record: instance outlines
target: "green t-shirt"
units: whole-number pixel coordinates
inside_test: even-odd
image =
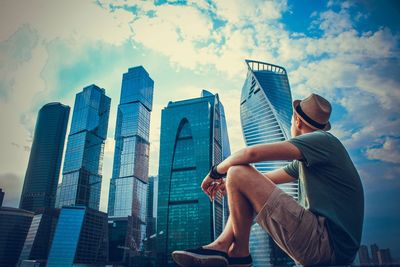
[[[289,175],[299,180],[300,187],[299,200],[301,205],[315,214],[326,217],[327,226],[331,244],[333,245],[336,259],[336,264],[344,264],[352,262],[360,245],[364,212],[364,195],[362,186],[359,175],[345,148],[339,140],[329,132],[320,130],[294,137],[288,141],[297,147],[302,152],[302,160],[295,160],[283,168]]]

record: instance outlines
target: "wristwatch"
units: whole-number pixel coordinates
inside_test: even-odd
[[[226,177],[226,174],[228,173],[222,173],[222,174],[217,171],[217,166],[218,164],[214,165],[213,165],[210,171],[209,176],[213,179],[220,179]]]

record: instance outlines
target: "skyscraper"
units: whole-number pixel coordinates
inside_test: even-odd
[[[111,99],[105,95],[105,90],[100,88],[95,85],[91,85],[84,88],[82,92],[78,93],[75,100],[73,115],[67,146],[64,163],[62,183],[57,194],[57,207],[72,205],[82,205],[99,210],[102,173],[102,160],[105,140],[107,136],[107,132],[110,104]]]
[[[25,176],[24,185],[22,191],[20,203],[20,208],[27,210],[34,211],[41,208],[54,208],[55,204],[57,185],[59,178],[65,138],[70,108],[60,103],[55,102],[44,105],[39,111],[37,119],[29,161]]]
[[[137,209],[142,209],[145,202],[147,188],[149,151],[149,139],[150,115],[152,108],[153,89],[154,83],[144,68],[141,66],[130,68],[127,73],[123,74],[120,102],[118,107],[117,120],[115,135],[115,143],[114,162],[112,178],[110,182],[110,189],[108,211],[110,217],[124,217],[134,215],[136,216]]]
[[[117,119],[115,135],[115,146],[113,171],[110,186],[108,208],[108,214],[111,222],[114,217],[116,220],[113,230],[109,234],[118,233],[122,231],[114,228],[122,224],[124,229],[129,229],[131,228],[121,221],[127,221],[120,218],[132,217],[129,221],[132,225],[131,237],[129,237],[128,245],[135,253],[144,249],[143,244],[143,240],[146,236],[146,200],[148,176],[149,154],[149,140],[150,118],[152,107],[153,91],[154,83],[147,72],[142,66],[129,68],[128,72],[123,74],[120,102],[118,106]],[[115,238],[110,237],[110,240]]]
[[[222,232],[224,221],[224,207],[222,198],[218,195],[212,204],[200,187],[202,181],[209,171],[212,165],[221,162],[230,152],[224,112],[218,94],[214,95],[204,89],[199,98],[173,102],[169,102],[167,107],[163,109],[162,113],[158,185],[157,250],[158,264],[165,267],[173,262],[169,254],[174,250],[194,247],[211,242]]]
[[[372,264],[377,265],[379,264],[379,260],[378,256],[379,248],[377,245],[378,244],[373,244],[370,246],[371,250],[371,254]]]
[[[50,267],[75,266],[105,266],[107,258],[108,246],[107,214],[99,211],[82,206],[64,206],[61,210],[54,236],[49,253],[48,261],[46,266]]]
[[[147,224],[146,231],[146,236],[149,237],[155,233],[156,229],[154,211],[154,206],[157,204],[154,201],[155,185],[157,180],[157,176],[150,176],[148,181],[147,202],[146,220]]]
[[[4,198],[5,192],[2,191],[2,188],[0,188],[0,208],[2,206]]]
[[[242,90],[240,110],[242,128],[245,141],[248,146],[287,140],[291,137],[292,98],[287,74],[285,69],[281,67],[267,63],[256,61],[246,60],[248,71]],[[254,224],[251,229],[250,244],[250,248],[253,258],[255,266],[278,265],[284,265],[293,263],[288,256],[277,247],[273,241],[263,229],[258,224]],[[254,164],[257,170],[264,172],[270,171],[284,166],[289,163],[286,161],[275,161],[273,162],[262,162]],[[295,199],[298,199],[298,184],[294,182],[278,186]]]
[[[358,252],[359,259],[360,265],[368,265],[372,262],[371,261],[369,256],[368,247],[364,245],[361,245]]]
[[[31,223],[34,216],[33,212],[15,208],[7,207],[0,207],[0,267],[4,267],[15,266],[18,261],[19,256],[24,244]]]
[[[384,265],[389,266],[387,265],[392,265],[393,262],[392,261],[390,250],[389,248],[385,249],[380,249],[378,252],[378,259],[379,265]]]
[[[26,238],[24,244],[23,248],[19,257],[19,264],[24,267],[24,263],[31,261],[37,262],[42,264],[46,263],[51,243],[53,239],[54,234],[58,219],[60,211],[59,209],[49,208],[38,210],[33,219],[31,224]]]

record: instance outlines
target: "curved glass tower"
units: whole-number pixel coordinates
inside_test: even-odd
[[[39,111],[28,165],[26,172],[23,189],[21,195],[20,208],[31,211],[35,211],[42,208],[54,208],[56,197],[57,185],[59,177],[65,138],[66,133],[70,107],[57,102],[45,104]]]
[[[169,102],[167,107],[163,109],[162,113],[160,147],[159,174],[157,230],[157,266],[176,266],[172,263],[171,252],[175,250],[195,247],[209,243],[217,237],[222,231],[225,221],[224,201],[219,194],[212,204],[199,186],[213,164],[219,163],[230,154],[229,144],[224,111],[218,96],[203,90],[201,97],[197,98],[174,102]]]
[[[241,121],[244,138],[247,146],[270,143],[287,140],[291,137],[290,129],[291,125],[292,109],[292,98],[287,74],[284,68],[274,65],[262,62],[250,60],[246,60],[248,70],[247,77],[243,86],[242,91],[240,109]],[[282,266],[294,264],[288,256],[279,249],[268,235],[258,224],[254,224],[251,229],[250,244],[250,248],[254,262],[254,266],[264,266],[277,265]],[[267,172],[284,166],[289,163],[286,161],[275,161],[273,162],[264,162],[256,163],[255,166],[260,172]],[[294,182],[281,185],[279,187],[296,199],[298,199],[298,183]]]

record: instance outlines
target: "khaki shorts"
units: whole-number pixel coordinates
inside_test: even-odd
[[[256,222],[266,230],[281,249],[287,253],[295,262],[304,265],[316,265],[335,264],[334,252],[330,244],[327,229],[325,222],[326,218],[314,214],[300,205],[290,196],[277,187],[276,187],[261,210],[256,217]]]

